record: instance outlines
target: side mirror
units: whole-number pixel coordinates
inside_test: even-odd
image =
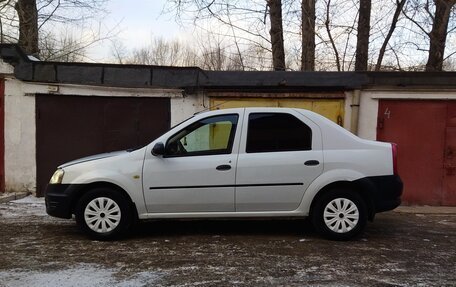
[[[165,147],[163,143],[161,142],[157,142],[159,143],[156,143],[152,149],[152,154],[155,156],[164,155],[165,153]]]

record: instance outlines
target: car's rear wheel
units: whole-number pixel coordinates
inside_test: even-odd
[[[348,190],[340,189],[334,189],[317,199],[312,210],[312,221],[317,231],[325,237],[334,240],[348,240],[360,234],[365,228],[367,221],[367,208],[363,199],[356,193]]]
[[[90,191],[83,195],[76,206],[75,213],[77,224],[84,232],[93,238],[100,240],[107,240],[114,239],[124,234],[129,228],[132,222],[131,209],[129,202],[120,192],[106,188],[98,188]]]

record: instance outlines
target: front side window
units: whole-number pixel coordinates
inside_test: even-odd
[[[226,154],[231,153],[233,142],[238,120],[238,115],[223,115],[219,116],[215,116],[203,119],[188,126],[171,137],[168,141],[166,147],[166,156],[189,156],[198,155],[221,154]]]
[[[270,152],[290,151],[311,150],[312,134],[311,128],[294,116],[290,114],[282,113],[251,113],[249,117],[246,151],[247,153]]]

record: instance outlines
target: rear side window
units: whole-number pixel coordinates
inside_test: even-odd
[[[290,151],[311,150],[312,134],[311,129],[304,123],[293,115],[284,113],[251,113],[249,117],[246,151],[247,153],[270,152]]]

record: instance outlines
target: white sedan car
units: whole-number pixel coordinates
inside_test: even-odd
[[[146,146],[139,149],[108,153],[80,159],[61,165],[52,177],[46,191],[46,208],[49,215],[69,219],[74,214],[81,229],[96,239],[111,239],[126,233],[135,220],[170,218],[215,218],[310,217],[317,230],[328,239],[345,240],[362,233],[368,220],[373,220],[376,213],[393,209],[399,205],[402,191],[402,183],[396,171],[396,148],[395,144],[364,140],[354,135],[327,119],[308,110],[285,108],[241,108],[212,111],[198,114],[173,128]]]

